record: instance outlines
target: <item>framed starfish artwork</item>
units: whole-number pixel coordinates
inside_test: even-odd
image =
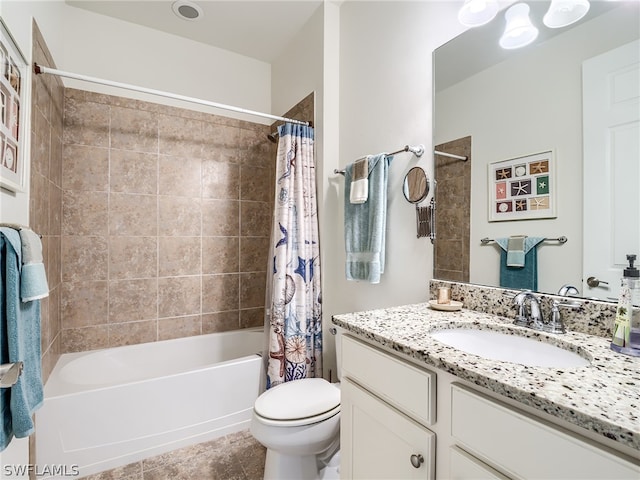
[[[488,179],[489,197],[488,217],[490,222],[548,218],[556,218],[555,183],[555,167],[554,154],[552,150],[488,164]]]

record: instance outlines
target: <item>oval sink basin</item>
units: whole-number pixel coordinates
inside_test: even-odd
[[[429,334],[435,339],[447,345],[468,353],[488,359],[515,363],[527,366],[560,368],[588,366],[590,362],[579,354],[535,339],[515,335],[511,335],[489,330],[483,330],[460,328],[437,331]]]

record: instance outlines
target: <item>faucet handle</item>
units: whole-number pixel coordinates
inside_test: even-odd
[[[566,329],[563,322],[561,317],[560,308],[567,308],[576,309],[581,307],[581,304],[578,302],[561,302],[557,300],[553,300],[552,304],[551,317],[550,321],[545,325],[545,331],[558,334],[561,333],[566,333]]]

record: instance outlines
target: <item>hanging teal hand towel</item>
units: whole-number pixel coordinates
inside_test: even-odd
[[[393,157],[385,154],[379,154],[368,158],[368,197],[366,203],[354,204],[350,203],[351,186],[353,171],[353,164],[348,165],[345,170],[344,224],[345,234],[346,266],[345,267],[347,280],[364,280],[374,284],[379,283],[381,275],[384,271],[385,259],[385,249],[388,169]]]
[[[496,243],[501,247],[500,258],[500,286],[506,288],[533,290],[537,290],[538,275],[537,272],[537,245],[543,241],[545,237],[526,237],[523,244],[524,266],[510,266],[509,264],[512,259],[508,254],[510,238],[497,238]]]
[[[35,431],[32,416],[35,410],[43,404],[43,387],[41,373],[40,301],[21,302],[20,295],[21,246],[20,236],[16,230],[9,228],[0,228],[0,265],[2,281],[0,281],[0,363],[12,363],[20,361],[24,362],[24,369],[16,384],[9,388],[0,388],[0,451],[6,447],[14,436],[21,438],[28,436]]]

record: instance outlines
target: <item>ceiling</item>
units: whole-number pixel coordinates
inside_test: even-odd
[[[178,17],[172,10],[173,0],[65,0],[68,5],[183,37],[270,63],[280,54],[288,43],[295,37],[321,4],[322,0],[275,1],[271,0],[193,0],[202,10],[203,14],[199,19],[191,21]]]

